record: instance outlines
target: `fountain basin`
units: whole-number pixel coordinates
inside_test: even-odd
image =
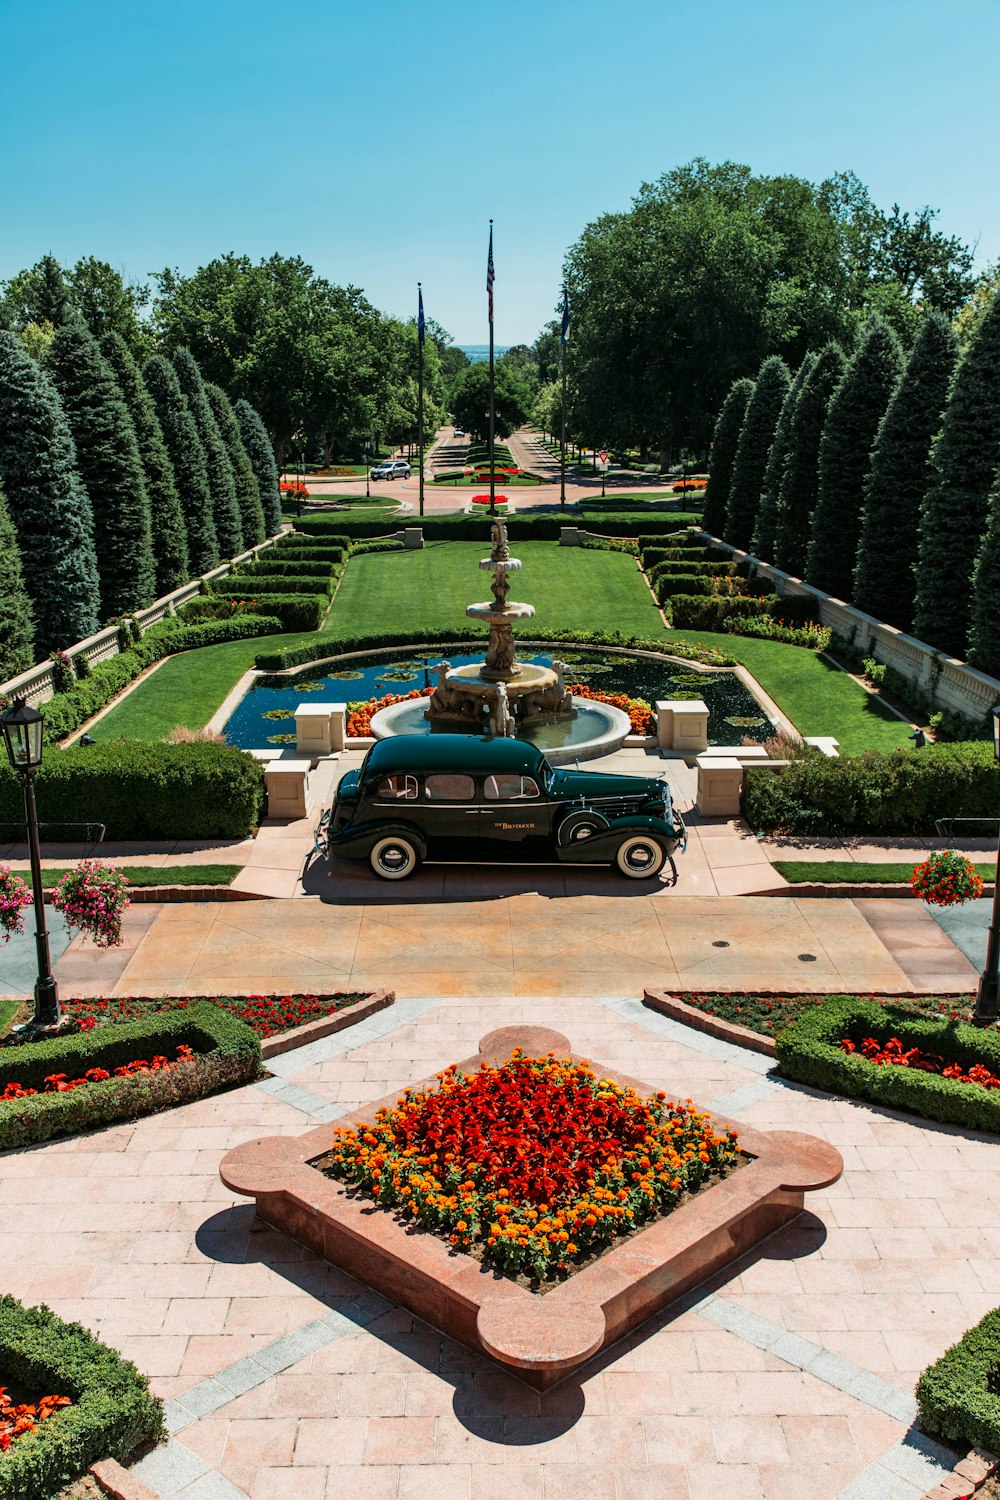
[[[490,624],[510,624],[519,620],[533,617],[536,609],[530,604],[513,601],[508,602],[502,609],[498,609],[495,603],[488,601],[469,605],[466,610],[467,616],[483,620]]]
[[[575,697],[572,701],[575,712],[572,718],[562,715],[548,715],[519,726],[517,737],[540,748],[552,765],[570,764],[610,754],[619,749],[632,730],[631,722],[627,714],[611,705]],[[378,740],[398,735],[466,732],[486,736],[486,722],[461,725],[450,719],[433,722],[426,718],[426,700],[415,699],[392,705],[376,713],[371,719],[371,732]],[[507,684],[509,694],[519,687],[519,680]],[[495,682],[483,681],[483,689],[495,690]],[[530,664],[523,664],[522,672],[533,670]]]

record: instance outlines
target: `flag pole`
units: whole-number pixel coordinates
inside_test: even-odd
[[[419,515],[424,516],[424,405],[423,401],[425,324],[422,297],[422,285],[418,281],[418,415]]]
[[[565,508],[566,498],[565,488],[566,472],[566,402],[567,368],[568,316],[568,300],[567,289],[564,282],[563,289],[563,311],[561,335],[561,457],[560,470],[560,506]]]
[[[495,496],[495,372],[494,349],[493,294],[493,221],[491,217],[490,227],[487,283],[489,296],[489,412],[490,508],[491,517],[496,515]]]

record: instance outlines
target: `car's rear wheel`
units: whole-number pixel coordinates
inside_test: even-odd
[[[392,835],[380,839],[373,847],[369,856],[371,867],[375,874],[381,878],[389,880],[401,880],[412,874],[419,864],[419,854],[414,844],[404,836]]]
[[[631,835],[623,840],[616,853],[615,862],[620,872],[629,878],[646,879],[654,877],[660,873],[667,858],[665,851],[658,841],[647,835]]]
[[[558,843],[563,847],[579,843],[607,830],[609,826],[609,820],[601,814],[589,809],[577,809],[568,813],[559,826],[558,833]]]

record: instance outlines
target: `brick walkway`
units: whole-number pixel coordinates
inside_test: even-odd
[[[167,1500],[323,1500],[355,1495],[361,1500],[514,1500],[518,1497],[683,1500],[919,1500],[954,1458],[913,1433],[913,1383],[921,1368],[996,1303],[995,1227],[1000,1200],[993,1141],[816,1094],[773,1078],[767,1059],[690,1031],[626,999],[459,997],[404,1000],[361,1025],[274,1060],[271,1080],[138,1122],[0,1158],[0,1247],[6,1290],[82,1321],[141,1365],[167,1402],[173,1440],[138,1465],[138,1474]],[[546,1397],[527,1389],[260,1223],[218,1180],[218,1162],[229,1147],[258,1134],[298,1133],[465,1056],[496,1025],[540,1021],[565,1031],[579,1051],[762,1128],[804,1128],[836,1144],[846,1161],[843,1180],[810,1198],[810,1211],[714,1285],[699,1289],[680,1312],[660,1318]]]

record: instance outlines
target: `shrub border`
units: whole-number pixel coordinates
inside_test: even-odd
[[[230,1014],[206,1001],[179,1011],[167,1012],[105,1028],[3,1050],[0,1066],[4,1080],[36,1088],[50,1070],[81,1076],[88,1067],[103,1066],[109,1069],[156,1047],[209,1042],[192,1067],[159,1073],[139,1074],[79,1088],[66,1093],[41,1094],[0,1103],[0,1150],[13,1149],[151,1113],[175,1104],[186,1103],[215,1090],[251,1082],[259,1073],[262,1053],[260,1041],[251,1028]]]
[[[3,1374],[29,1387],[70,1395],[75,1404],[54,1414],[31,1433],[19,1438],[7,1453],[0,1455],[0,1488],[6,1500],[45,1500],[102,1459],[125,1460],[139,1447],[165,1437],[163,1402],[150,1392],[147,1380],[136,1367],[78,1323],[67,1323],[44,1305],[28,1308],[11,1296],[0,1297],[0,1368]]]
[[[952,1440],[963,1439],[992,1453],[1000,1449],[1000,1398],[989,1389],[988,1380],[1000,1361],[1000,1309],[995,1309],[984,1317],[923,1371],[917,1383],[916,1394],[921,1425],[933,1435]]]
[[[948,1020],[923,1019],[901,1011],[871,1005],[860,998],[808,1010],[775,1038],[776,1054],[783,1075],[801,1082],[843,1096],[863,1099],[880,1106],[914,1113],[924,1118],[980,1130],[1000,1132],[1000,1092],[907,1068],[876,1064],[857,1053],[845,1054],[833,1040],[864,1031],[877,1037],[895,1035],[907,1046],[917,1045],[968,1065],[978,1061],[1000,1074],[1000,1032]]]

